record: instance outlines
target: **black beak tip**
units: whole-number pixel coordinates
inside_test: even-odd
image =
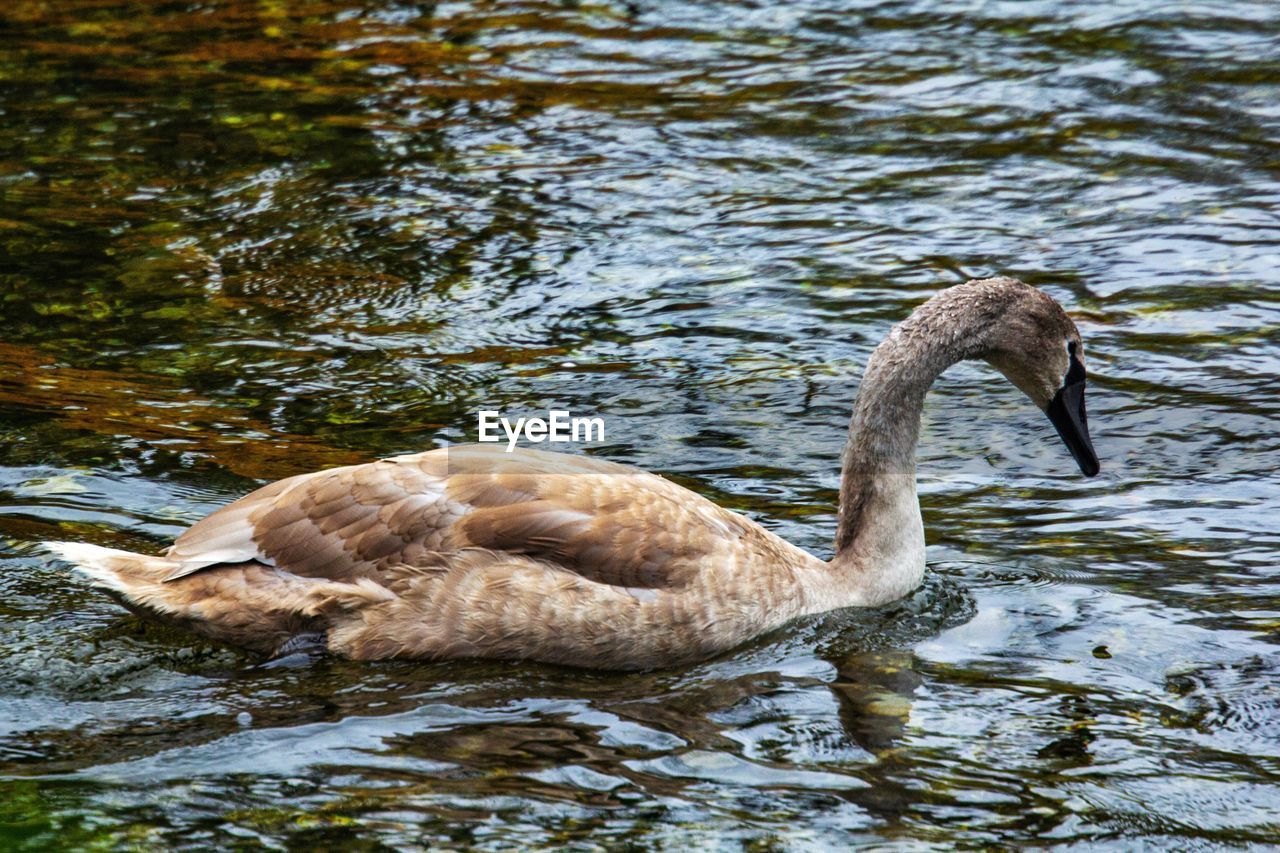
[[[1096,476],[1100,470],[1100,464],[1089,435],[1084,402],[1084,382],[1077,382],[1060,389],[1048,408],[1046,413],[1083,474],[1087,477]]]

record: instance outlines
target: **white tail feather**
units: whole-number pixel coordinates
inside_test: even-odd
[[[123,551],[85,543],[61,541],[59,542],[42,542],[44,548],[66,561],[75,564],[77,568],[88,569],[108,570],[107,560],[114,558],[136,558],[138,555]]]
[[[164,557],[150,556],[85,543],[69,542],[44,542],[43,546],[62,559],[73,564],[77,572],[90,578],[96,585],[128,593],[133,583],[157,580],[175,569],[178,564]]]

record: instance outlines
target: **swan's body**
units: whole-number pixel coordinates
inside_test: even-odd
[[[963,358],[983,356],[1053,414],[1079,365],[1079,422],[1083,430],[1082,368],[1078,334],[1060,307],[1040,291],[1010,279],[993,279],[945,290],[897,327],[871,357],[856,403],[845,456],[835,557],[823,562],[745,518],[661,477],[628,467],[587,457],[485,446],[458,446],[288,478],[260,489],[203,519],[179,537],[164,556],[147,556],[73,543],[50,546],[133,610],[234,645],[272,654],[299,635],[322,634],[330,650],[352,658],[517,658],[596,668],[645,669],[707,658],[807,613],[890,602],[917,587],[924,572],[924,538],[915,486],[914,452],[924,394],[942,369]],[[1089,467],[1063,432],[1086,473]],[[1039,357],[1021,357],[1018,346]]]

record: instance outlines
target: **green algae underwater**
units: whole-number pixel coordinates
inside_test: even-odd
[[[1078,847],[1209,849],[1280,843],[1280,445],[1275,426],[1280,407],[1280,8],[1271,2],[1122,3],[898,0],[701,3],[9,0],[0,18],[0,848],[727,849]],[[630,677],[507,663],[360,664],[324,657],[262,661],[139,621],[40,554],[40,540],[71,539],[151,552],[213,509],[273,478],[474,438],[477,410],[603,414],[610,432],[587,452],[662,473],[823,556],[830,552],[842,436],[862,363],[889,327],[939,287],[996,273],[1015,275],[1054,293],[1076,317],[1089,348],[1091,423],[1104,474],[1083,480],[1041,416],[991,370],[963,364],[944,375],[926,405],[918,472],[931,569],[918,593],[887,608],[812,618],[703,665]]]

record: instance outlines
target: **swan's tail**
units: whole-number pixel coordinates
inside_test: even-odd
[[[182,565],[165,557],[144,555],[82,543],[48,542],[44,547],[75,566],[77,571],[133,612],[162,623],[188,630],[217,641],[265,654],[274,654],[294,638],[304,634],[327,633],[330,616],[395,597],[391,592],[368,580],[340,582],[302,577],[254,562],[212,566],[174,581],[164,581]]]
[[[138,554],[84,543],[70,542],[44,542],[44,547],[65,561],[74,565],[76,571],[90,579],[95,587],[126,595],[132,586],[144,581],[159,581],[166,571],[176,567],[176,563],[165,558]]]

